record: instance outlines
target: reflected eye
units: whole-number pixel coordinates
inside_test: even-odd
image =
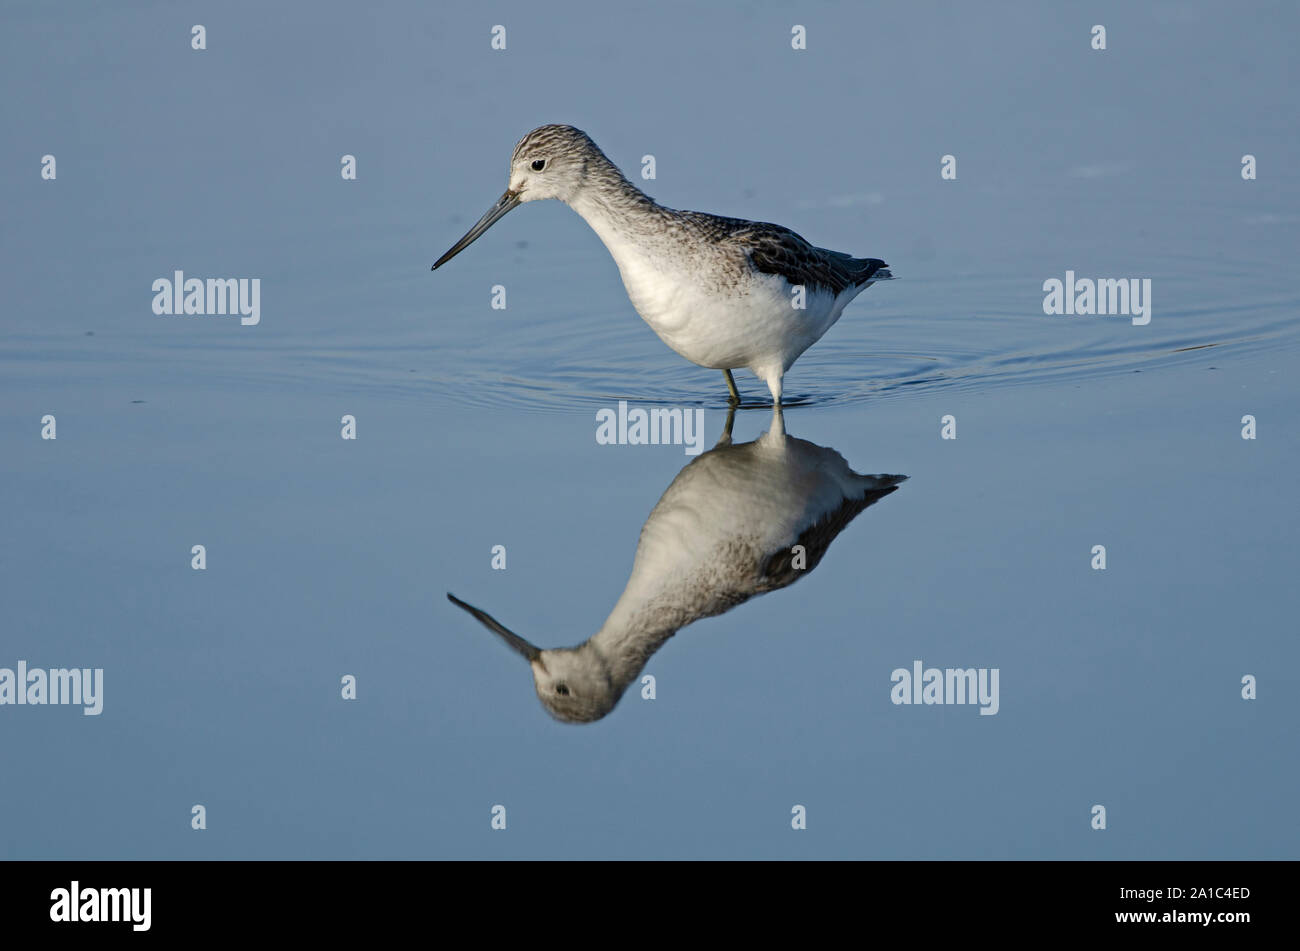
[[[555,688],[557,694],[564,696],[568,696],[570,692],[567,686],[563,684],[557,684]]]
[[[546,162],[544,159],[533,160],[530,167],[535,171],[541,171],[544,169]]]

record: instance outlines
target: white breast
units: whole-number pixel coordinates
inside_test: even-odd
[[[737,286],[735,270],[705,250],[692,255],[668,241],[628,231],[621,222],[581,203],[574,206],[601,238],[619,268],[628,297],[639,314],[669,347],[695,364],[713,368],[749,368],[765,379],[781,373],[832,325],[858,289],[849,289],[840,296],[806,287],[800,303],[793,286],[781,276],[743,271]]]

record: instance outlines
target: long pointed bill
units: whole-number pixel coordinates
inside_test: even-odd
[[[488,614],[462,601],[449,593],[447,597],[454,604],[471,614],[485,626],[500,636],[506,643],[523,656],[531,663],[540,657],[541,651],[529,642],[505,627]]]
[[[520,203],[518,193],[507,190],[501,197],[477,223],[454,245],[433,264],[431,270],[435,270],[455,256],[483,234],[497,221]]]

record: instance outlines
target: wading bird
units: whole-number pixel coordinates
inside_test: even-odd
[[[558,720],[574,723],[596,721],[609,713],[655,652],[682,627],[698,619],[719,615],[756,595],[786,587],[816,568],[833,540],[863,510],[896,490],[906,476],[856,474],[837,451],[786,435],[780,409],[775,407],[768,431],[751,443],[731,445],[730,419],[718,444],[682,469],[651,512],[642,528],[631,572],[623,593],[599,631],[578,647],[541,650],[485,612],[449,594],[448,598],[498,635],[529,662],[537,694],[546,710]]]
[[[483,217],[432,266],[435,270],[467,247],[507,213],[523,202],[554,198],[565,202],[587,221],[614,257],[633,307],[668,346],[693,363],[723,371],[733,406],[741,401],[730,370],[746,367],[767,384],[775,405],[781,402],[783,376],[797,358],[836,322],[847,304],[874,282],[893,278],[885,262],[815,247],[793,231],[778,225],[665,208],[634,186],[583,131],[567,125],[545,125],[523,136],[512,153],[508,189]]]

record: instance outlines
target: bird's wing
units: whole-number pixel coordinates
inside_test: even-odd
[[[849,287],[862,284],[886,264],[879,259],[858,259],[844,253],[817,248],[796,233],[781,226],[768,223],[750,223],[732,232],[729,240],[744,249],[754,268],[762,273],[779,275],[793,285],[802,285],[811,289],[825,289],[837,295]]]
[[[804,549],[805,564],[795,568],[793,548],[782,548],[769,555],[760,568],[762,582],[761,591],[774,590],[788,585],[816,567],[834,539],[864,509],[897,490],[898,483],[867,490],[863,495],[844,499],[841,505],[801,532],[796,544]]]

